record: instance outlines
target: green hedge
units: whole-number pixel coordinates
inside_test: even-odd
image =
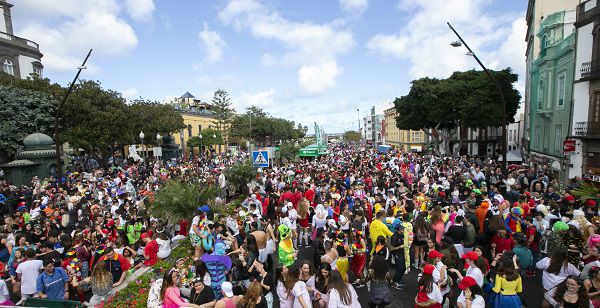
[[[136,280],[130,281],[126,288],[123,289],[116,293],[115,296],[105,303],[104,307],[116,307],[120,308],[125,307],[131,308],[136,307],[146,307],[149,292],[151,284],[158,278],[162,278],[165,272],[175,266],[175,261],[181,258],[186,258],[186,266],[192,265],[194,249],[188,239],[185,239],[180,241],[178,246],[172,250],[171,255],[167,259],[159,261],[154,265],[153,270],[140,276]]]

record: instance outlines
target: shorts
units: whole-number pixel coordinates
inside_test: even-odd
[[[274,250],[274,243],[273,239],[267,240],[265,248],[259,250],[259,254],[258,258],[259,262],[264,263],[267,261],[268,256],[272,254]]]

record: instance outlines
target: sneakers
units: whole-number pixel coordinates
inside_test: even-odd
[[[394,282],[392,282],[391,285],[392,288],[402,291],[403,290],[404,286],[398,283]]]

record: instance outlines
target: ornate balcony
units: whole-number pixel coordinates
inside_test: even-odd
[[[590,138],[600,138],[600,122],[576,122],[575,125],[575,136],[585,137]]]

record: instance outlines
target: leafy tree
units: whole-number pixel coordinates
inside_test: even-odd
[[[458,127],[473,128],[495,127],[503,125],[502,102],[494,82],[482,71],[471,70],[464,72],[456,72],[446,79],[422,78],[414,81],[408,94],[395,100],[394,104],[399,115],[396,119],[397,126],[401,129],[422,130],[431,137],[438,146],[438,151],[442,154],[449,153],[449,140],[456,132]],[[512,122],[521,98],[514,85],[519,77],[508,68],[502,71],[489,71],[498,81],[505,97],[507,122]]]
[[[249,139],[253,139],[257,144],[271,145],[280,140],[284,141],[287,140],[297,139],[301,137],[305,134],[307,127],[302,127],[302,130],[296,128],[293,121],[273,117],[258,107],[252,106],[246,109],[246,113],[235,117],[231,123],[230,136],[238,138]]]
[[[247,185],[254,177],[256,173],[252,164],[251,160],[248,160],[237,163],[232,166],[224,171],[226,178],[236,191],[240,195],[246,195],[249,193],[249,189]]]
[[[37,91],[10,86],[0,85],[0,100],[3,106],[0,110],[0,159],[8,160],[14,157],[21,145],[22,140],[28,135],[35,132],[40,132],[52,136],[54,125],[54,111],[56,103],[52,96],[46,93]]]
[[[351,142],[359,142],[361,139],[361,135],[359,132],[353,131],[348,131],[344,133],[344,140]]]
[[[156,194],[154,200],[149,206],[149,210],[152,215],[156,217],[161,217],[172,223],[177,223],[178,220],[185,218],[190,218],[190,214],[194,212],[198,206],[211,203],[217,195],[217,188],[213,186],[201,186],[197,183],[188,183],[175,180],[168,180],[165,184]]]
[[[220,131],[210,128],[208,128],[201,131],[202,139],[198,136],[194,136],[189,138],[186,144],[189,149],[197,147],[201,149],[202,148],[207,146],[218,145],[223,144],[223,138]]]
[[[138,100],[134,100],[131,105],[128,106],[128,112],[133,125],[132,132],[135,136],[141,131],[145,133],[144,144],[157,144],[156,135],[158,134],[163,135],[175,132],[186,127],[183,121],[181,114],[171,105],[140,99]]]
[[[76,87],[64,107],[61,124],[63,132],[63,138],[76,148],[81,148],[93,153],[96,148],[105,162],[115,150],[133,142],[137,137],[137,132],[133,131],[133,125],[131,115],[123,98],[120,93],[110,90],[104,90],[99,82],[86,81]]]
[[[0,73],[0,100],[3,104],[0,113],[0,161],[12,159],[18,148],[21,147],[21,142],[24,137],[35,132],[40,132],[52,136],[54,128],[54,123],[55,109],[59,101],[64,95],[64,89],[56,83],[52,84],[49,79],[44,79],[40,78],[35,75],[25,79],[21,79],[5,73]]]
[[[214,92],[212,103],[214,107],[213,111],[215,117],[217,121],[217,128],[226,139],[228,136],[227,131],[230,123],[234,115],[234,109],[233,111],[231,100],[226,90],[219,89]]]

